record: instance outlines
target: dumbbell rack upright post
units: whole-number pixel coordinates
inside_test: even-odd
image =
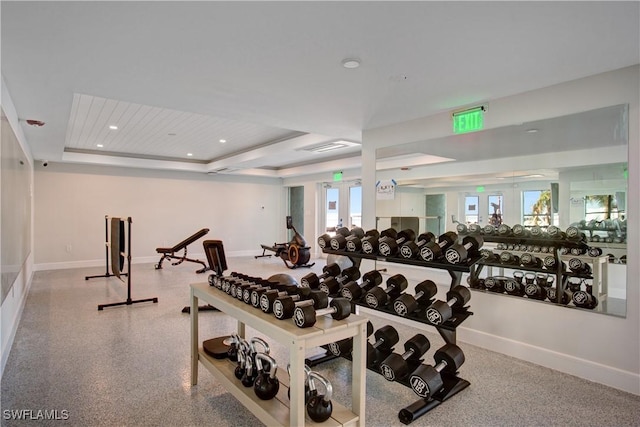
[[[306,424],[328,426],[342,425],[365,426],[366,361],[367,319],[361,316],[353,315],[343,320],[335,320],[328,316],[322,316],[312,328],[299,328],[291,321],[278,321],[270,314],[250,308],[244,303],[223,293],[206,283],[190,284],[191,318],[191,386],[197,385],[199,362],[220,381],[222,385],[248,409],[267,425],[302,426]],[[285,395],[283,399],[276,398],[266,401],[259,400],[251,389],[243,387],[233,375],[233,365],[226,360],[216,360],[206,354],[200,346],[198,335],[198,304],[201,299],[237,320],[237,331],[239,336],[244,337],[246,325],[288,348],[290,357],[290,380],[281,377],[282,384],[290,383],[290,401],[286,399],[287,392],[286,387],[281,387],[279,394]],[[350,410],[333,401],[333,413],[330,419],[321,424],[316,424],[305,418],[304,391],[304,366],[305,350],[351,337],[354,341],[352,383],[352,402]]]

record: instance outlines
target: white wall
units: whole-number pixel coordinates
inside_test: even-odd
[[[132,218],[132,255],[134,262],[155,262],[160,258],[155,249],[159,247],[171,247],[202,228],[209,228],[210,232],[204,238],[189,246],[189,254],[195,256],[203,254],[201,241],[207,239],[223,239],[227,255],[254,255],[260,252],[260,244],[271,244],[286,238],[284,196],[281,180],[121,168],[50,163],[47,167],[35,165],[35,269],[49,269],[104,265],[105,253],[104,215]]]
[[[494,295],[478,292],[473,293],[471,304],[474,314],[457,330],[460,341],[477,345],[640,395],[640,294],[637,281],[632,280],[628,282],[626,319],[514,298],[498,298]],[[637,188],[640,183],[639,96],[640,73],[638,65],[490,102],[490,127],[499,127],[591,110],[606,106],[629,103],[629,188]],[[366,131],[363,135],[363,194],[372,198],[376,178],[371,179],[371,170],[375,170],[375,150],[393,141],[398,144],[436,138],[452,134],[449,112],[438,115]],[[629,233],[628,256],[630,260],[639,260],[640,214],[640,195],[636,191],[628,193],[628,214]],[[363,200],[364,218],[375,218],[375,199]],[[629,278],[640,277],[640,266],[636,261],[627,265]]]
[[[0,307],[0,377],[4,370],[15,335],[31,283],[33,268],[33,258],[34,250],[33,233],[32,231],[31,251],[16,278],[12,288]],[[33,158],[25,137],[19,124],[18,117],[14,105],[3,78],[1,79],[1,105],[5,112],[9,123],[28,159],[31,170],[33,172]],[[33,211],[35,209],[32,196],[31,204],[32,208],[32,217],[30,222],[30,226],[33,231]]]

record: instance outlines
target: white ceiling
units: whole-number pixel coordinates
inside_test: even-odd
[[[359,166],[358,145],[319,154],[304,149],[334,140],[360,142],[362,130],[429,115],[640,63],[640,10],[638,2],[120,2],[13,2],[1,1],[1,71],[20,118],[45,121],[45,127],[23,126],[35,159],[115,164],[200,171],[230,170],[279,177],[322,170],[299,165],[323,162],[326,170],[336,169],[334,165]],[[343,58],[358,57],[362,66],[351,70],[341,67]],[[109,124],[119,125],[117,131],[108,130]],[[458,158],[457,153],[447,153],[446,157]]]

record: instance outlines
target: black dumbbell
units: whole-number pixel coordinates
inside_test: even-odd
[[[409,361],[416,363],[420,363],[420,359],[430,349],[430,342],[423,334],[415,334],[412,338],[405,342],[404,346],[405,352],[401,355],[397,353],[392,353],[380,363],[380,371],[385,378],[389,381],[402,380],[409,372]]]
[[[512,232],[514,236],[526,238],[530,235],[529,231],[526,227],[521,224],[515,224],[512,228]]]
[[[480,255],[483,261],[483,262],[487,262],[491,263],[495,262],[499,262],[499,256],[489,249],[481,249],[480,251]]]
[[[566,234],[559,227],[552,225],[547,228],[547,232],[549,236],[553,239],[564,239],[566,238]]]
[[[601,248],[597,247],[589,247],[587,250],[587,254],[588,256],[596,258],[601,256],[603,252]]]
[[[541,286],[535,282],[528,282],[525,286],[525,295],[530,298],[540,300],[544,300],[547,296],[547,292],[546,287]]]
[[[420,250],[420,258],[425,261],[430,262],[438,260],[444,256],[444,251],[455,243],[457,239],[457,234],[453,232],[446,232],[438,237],[438,242],[429,242],[422,246]]]
[[[277,365],[275,359],[266,354],[260,353],[255,356],[257,375],[254,382],[254,391],[257,397],[263,400],[269,400],[275,397],[279,390],[280,383],[276,376],[277,370]],[[263,365],[263,361],[268,362],[268,368]]]
[[[497,232],[499,236],[505,237],[509,236],[512,234],[512,230],[511,227],[506,224],[500,224],[497,229]]]
[[[461,285],[456,286],[447,293],[447,301],[436,300],[427,310],[426,313],[426,317],[429,322],[435,325],[439,325],[445,322],[453,316],[453,308],[461,308],[470,301],[471,294],[469,288]]]
[[[541,259],[530,253],[526,252],[521,255],[520,260],[520,264],[527,267],[538,268],[542,268],[543,263]]]
[[[572,301],[572,297],[573,293],[567,287],[561,295],[560,304],[566,305]],[[557,303],[557,291],[555,287],[549,287],[547,290],[547,298],[550,302]]]
[[[352,280],[356,280],[360,278],[360,272],[357,266],[352,266],[345,269],[339,274],[333,277],[326,278],[320,285],[318,289],[330,295],[334,295],[339,292],[342,284]]]
[[[520,265],[520,261],[519,257],[507,251],[504,251],[500,253],[500,262],[504,264],[511,265]]]
[[[323,422],[330,418],[332,413],[332,404],[331,400],[332,394],[332,385],[328,380],[316,372],[313,371],[309,373],[309,382],[314,385],[314,390],[306,405],[307,413],[310,419],[318,423]],[[325,389],[325,394],[320,394],[315,391],[315,384],[321,384]]]
[[[535,225],[531,227],[530,232],[530,236],[533,238],[539,239],[543,237],[543,231],[541,227],[536,225]]]
[[[267,292],[263,293],[260,297],[260,307],[263,312],[267,313],[271,313],[273,310],[273,306],[276,300],[280,298],[288,296],[297,297],[296,300],[309,298],[308,297],[312,290],[310,288],[294,286],[292,286],[283,291],[277,292]]]
[[[382,276],[378,270],[373,270],[364,274],[362,278],[362,283],[360,284],[354,281],[351,281],[345,284],[340,291],[341,296],[351,301],[358,301],[362,296],[366,292],[382,283]]]
[[[400,246],[404,243],[410,241],[414,241],[416,236],[414,231],[410,229],[404,229],[395,236],[386,236],[382,237],[379,241],[378,248],[378,253],[383,256],[387,257],[396,256],[398,253]]]
[[[317,241],[318,245],[321,249],[330,248],[330,243],[331,237],[330,235],[325,233],[318,237]]]
[[[504,291],[504,281],[501,277],[497,277],[491,276],[486,278],[485,277],[484,284],[485,288],[489,291],[499,293],[503,293]]]
[[[377,369],[379,365],[387,356],[393,352],[393,346],[399,342],[399,336],[397,330],[393,327],[389,325],[385,325],[374,332],[374,337],[376,341],[372,344],[367,340],[367,366],[372,369]]]
[[[372,308],[376,308],[385,305],[389,300],[393,300],[399,296],[406,289],[408,285],[407,279],[402,274],[397,274],[387,279],[386,285],[387,285],[386,289],[382,289],[379,285],[373,288],[365,294],[365,301],[368,306]]]
[[[421,247],[430,242],[434,242],[436,238],[434,234],[430,232],[426,232],[419,235],[416,241],[410,241],[403,243],[400,249],[400,255],[406,259],[410,259],[417,258]]]
[[[362,239],[362,252],[366,254],[376,254],[378,249],[379,243],[379,239],[386,236],[390,236],[395,238],[397,234],[396,230],[392,228],[387,228],[389,229],[384,230],[378,234],[367,236]]]
[[[327,345],[327,350],[333,355],[337,357],[346,356],[351,355],[353,348],[353,337],[334,342]],[[369,320],[367,323],[367,338],[373,333],[373,325]]]
[[[572,298],[573,304],[577,307],[581,308],[594,309],[598,304],[598,300],[592,293],[592,286],[587,286],[587,290],[578,290],[572,294]]]
[[[308,295],[308,299],[304,299],[300,296],[291,295],[279,298],[274,301],[272,310],[275,317],[280,320],[287,319],[293,317],[296,308],[305,305],[309,305],[318,309],[324,308],[328,306],[328,296],[326,293],[319,290],[311,290]]]
[[[373,238],[377,240],[379,237],[379,233],[376,229],[372,229],[367,231],[363,237],[353,236],[349,236],[346,240],[346,251],[351,252],[357,253],[362,251],[362,240],[369,238]]]
[[[549,255],[544,257],[543,262],[543,267],[548,270],[555,271],[556,271],[559,266],[561,270],[561,271],[565,271],[566,267],[566,265],[563,261],[559,260],[554,256],[553,255]]]
[[[262,295],[267,292],[277,294],[282,291],[286,291],[286,289],[290,287],[273,283],[271,283],[267,286],[256,288],[251,291],[250,300],[250,304],[255,308],[259,308]]]
[[[448,248],[445,253],[445,259],[452,264],[460,264],[466,261],[473,256],[477,254],[480,249],[483,245],[483,238],[479,235],[467,235],[462,239],[462,244],[456,243]]]
[[[483,227],[482,231],[484,235],[491,236],[496,234],[496,229],[493,225],[489,224],[488,224]]]
[[[422,364],[410,375],[409,382],[414,392],[419,396],[425,399],[429,398],[441,390],[444,384],[441,373],[446,372],[454,375],[466,360],[461,349],[453,344],[446,344],[435,352],[434,359],[437,365],[433,366]]]
[[[517,296],[524,296],[524,287],[521,282],[520,282],[515,278],[507,278],[504,282],[504,290],[507,294]]]
[[[305,328],[313,326],[316,322],[318,316],[331,315],[334,320],[341,320],[347,318],[351,313],[351,303],[347,299],[341,298],[334,298],[330,303],[329,307],[316,310],[312,305],[301,305],[295,308],[293,318],[295,325],[301,328]]]
[[[481,226],[479,224],[475,223],[468,225],[468,233],[471,234],[482,234],[483,230]]]
[[[359,227],[349,230],[343,227],[337,230],[335,236],[330,239],[329,244],[332,250],[343,250],[346,248],[347,240],[350,236],[355,236],[359,238],[363,238],[365,234],[363,229]]]
[[[569,269],[573,272],[577,274],[587,275],[591,274],[591,266],[578,258],[571,258],[568,262]]]
[[[320,285],[320,281],[328,277],[333,277],[339,274],[341,270],[340,266],[336,263],[325,265],[322,270],[324,272],[319,276],[314,273],[310,273],[304,276],[301,280],[301,286],[305,286],[313,289],[317,289]]]
[[[393,303],[394,310],[398,315],[405,316],[412,313],[418,309],[420,305],[425,306],[429,304],[431,300],[437,293],[437,286],[432,280],[425,280],[416,285],[415,290],[416,294],[412,295],[404,293],[397,298]]]

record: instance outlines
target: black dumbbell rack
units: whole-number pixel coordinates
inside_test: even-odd
[[[407,259],[399,257],[386,257],[379,255],[340,251],[324,248],[323,253],[345,256],[351,259],[355,265],[356,260],[367,259],[376,261],[410,265],[447,270],[451,277],[450,289],[461,284],[463,272],[473,274],[475,264],[480,261],[480,257],[476,256],[461,264],[452,264],[445,262],[428,262],[416,259]],[[468,381],[453,374],[443,372],[442,377],[444,384],[443,388],[428,399],[420,399],[408,406],[400,410],[398,417],[402,423],[408,424],[442,403],[470,385]],[[415,312],[403,317],[417,322],[435,327],[446,343],[456,344],[456,328],[473,313],[467,306],[461,308],[453,308],[453,317],[440,325],[435,325],[427,320],[425,316],[426,306]],[[386,306],[373,308],[360,301],[353,301],[354,306],[360,306],[400,317],[393,309],[391,300]],[[422,361],[410,363],[410,373],[417,368]],[[411,388],[408,379],[395,381],[410,388]],[[381,373],[370,367],[368,368],[374,372]]]
[[[483,238],[485,242],[522,245],[546,246],[553,249],[549,254],[554,256],[556,263],[556,269],[552,270],[536,267],[526,266],[489,261],[484,259],[471,267],[471,272],[470,279],[472,283],[477,281],[484,266],[489,266],[519,270],[554,274],[556,278],[555,282],[556,290],[556,303],[561,304],[562,294],[567,286],[568,279],[571,277],[578,277],[586,279],[593,279],[593,275],[582,274],[563,270],[560,255],[560,248],[570,248],[586,249],[588,246],[586,242],[566,239],[551,239],[533,238],[509,236],[490,236],[484,235]]]

